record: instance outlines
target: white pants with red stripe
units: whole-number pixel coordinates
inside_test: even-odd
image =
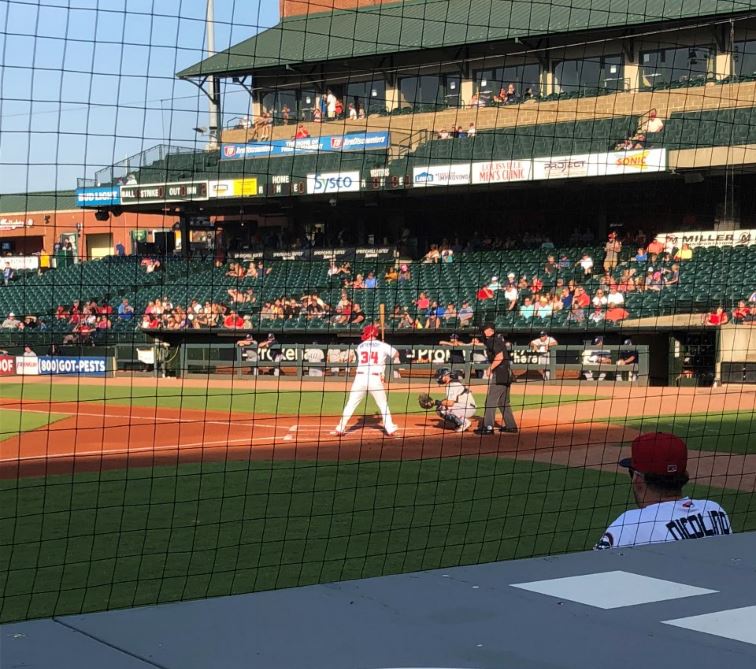
[[[358,406],[369,392],[375,402],[382,417],[385,431],[390,435],[397,430],[390,413],[381,375],[373,373],[362,373],[358,372],[352,385],[347,403],[344,409],[341,420],[335,430],[342,432],[346,430],[346,426]]]

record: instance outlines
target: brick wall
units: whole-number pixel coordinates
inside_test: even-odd
[[[294,16],[333,11],[335,9],[357,9],[376,5],[400,2],[402,0],[280,0],[280,14],[282,18]]]

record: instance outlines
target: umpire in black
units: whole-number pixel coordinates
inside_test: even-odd
[[[498,431],[505,433],[518,433],[518,428],[512,410],[510,398],[510,388],[513,378],[510,347],[504,337],[496,334],[494,323],[485,323],[482,328],[483,340],[487,353],[489,364],[489,384],[485,404],[485,411],[483,422],[475,432],[481,435],[492,435],[494,431],[495,418],[497,409],[501,410],[504,424]]]

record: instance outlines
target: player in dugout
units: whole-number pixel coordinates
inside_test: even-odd
[[[718,503],[708,500],[696,500],[683,495],[683,489],[689,480],[687,469],[687,444],[673,433],[648,433],[639,436],[632,442],[631,457],[620,461],[619,465],[627,468],[630,476],[633,494],[639,508],[624,512],[607,529],[594,549],[606,549],[668,542],[731,534],[731,524],[727,514]]]

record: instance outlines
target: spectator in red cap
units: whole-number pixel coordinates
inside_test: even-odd
[[[628,469],[634,497],[639,508],[622,513],[608,528],[594,548],[603,549],[660,543],[728,534],[732,532],[730,521],[727,514],[718,503],[708,500],[696,500],[683,496],[683,489],[689,480],[687,469],[687,447],[684,441],[675,435],[668,433],[649,433],[638,436],[632,443],[631,457],[621,460],[619,465]]]

